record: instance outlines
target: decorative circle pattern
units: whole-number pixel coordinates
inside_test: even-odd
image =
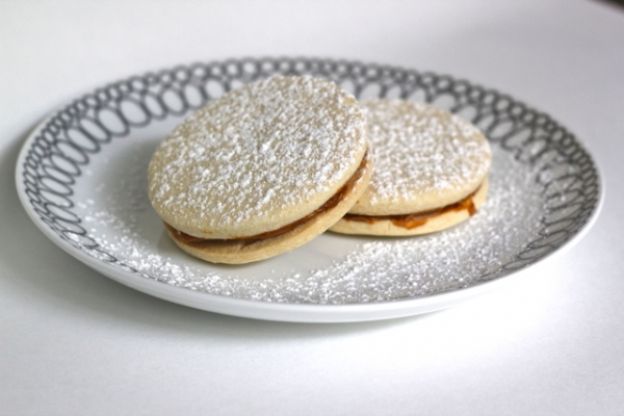
[[[300,58],[264,58],[193,64],[133,77],[100,88],[72,102],[50,118],[38,132],[26,154],[21,170],[24,188],[29,203],[42,221],[63,240],[94,257],[128,271],[154,279],[159,277],[145,275],[108,252],[90,236],[75,211],[74,185],[91,158],[110,142],[130,135],[132,131],[173,115],[183,115],[246,83],[278,73],[295,75],[308,74],[333,80],[359,98],[387,97],[429,102],[458,114],[471,121],[482,129],[491,142],[497,143],[517,160],[538,170],[535,179],[542,189],[547,208],[541,219],[541,228],[534,239],[492,275],[483,275],[482,281],[501,276],[535,262],[561,247],[584,227],[597,208],[600,192],[598,175],[592,159],[572,134],[550,117],[502,93],[447,76],[399,68],[348,61]]]

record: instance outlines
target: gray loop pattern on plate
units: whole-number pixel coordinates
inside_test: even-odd
[[[25,192],[33,209],[47,226],[65,241],[99,259],[135,273],[139,272],[102,248],[82,225],[81,219],[74,211],[74,185],[92,156],[113,140],[129,136],[133,130],[173,115],[183,115],[243,84],[278,73],[295,75],[306,74],[331,79],[360,98],[398,98],[429,102],[458,114],[480,127],[491,142],[497,143],[521,162],[535,167],[538,172],[535,179],[542,188],[547,207],[537,238],[530,242],[515,257],[485,279],[521,268],[549,254],[564,244],[587,223],[598,204],[600,189],[594,162],[573,135],[551,118],[502,93],[447,76],[393,67],[339,60],[296,58],[231,60],[209,63],[199,63],[132,77],[100,88],[72,102],[52,117],[40,131],[28,151],[22,169]]]

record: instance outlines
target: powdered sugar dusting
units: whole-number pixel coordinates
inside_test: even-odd
[[[319,205],[330,197],[338,183],[344,182],[356,168],[366,148],[365,117],[356,100],[333,83],[315,78],[274,76],[236,90],[196,112],[177,128],[158,148],[149,166],[149,190],[153,205],[165,220],[184,229],[210,229],[216,234],[227,233],[242,235],[251,227],[272,229],[298,219],[301,215],[296,208],[313,203]]]
[[[398,100],[369,100],[362,103],[367,112],[369,138],[372,150],[371,157],[375,170],[369,187],[355,211],[363,213],[375,214],[375,208],[409,203],[412,208],[434,208],[429,206],[418,206],[447,195],[452,199],[461,198],[476,188],[486,175],[490,165],[491,152],[486,139],[477,128],[460,118],[445,111],[425,104]]]
[[[322,304],[342,304],[386,301],[433,294],[473,285],[484,279],[496,277],[505,263],[511,261],[539,230],[541,217],[547,208],[541,188],[535,182],[536,173],[531,167],[516,161],[512,154],[495,146],[488,199],[479,213],[467,222],[443,232],[416,238],[391,239],[355,238],[328,233],[294,251],[267,261],[239,267],[227,267],[203,263],[184,254],[174,246],[164,233],[144,193],[136,191],[146,186],[143,174],[149,155],[139,147],[126,156],[126,160],[116,157],[110,160],[118,165],[100,167],[95,177],[103,178],[102,172],[112,172],[124,179],[120,181],[116,176],[97,189],[92,186],[81,187],[77,196],[82,202],[78,209],[85,226],[105,251],[115,256],[128,267],[133,268],[146,278],[158,280],[174,286],[217,295],[271,302]]]

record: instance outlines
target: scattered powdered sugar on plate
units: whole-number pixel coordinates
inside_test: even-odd
[[[322,235],[311,243],[294,251],[267,261],[237,267],[213,265],[191,258],[176,248],[166,235],[158,218],[150,207],[145,190],[145,171],[151,151],[145,147],[125,145],[123,156],[109,158],[111,162],[92,168],[114,175],[98,187],[82,186],[77,189],[80,202],[77,210],[90,234],[104,250],[144,276],[174,286],[211,294],[269,302],[320,304],[342,304],[387,301],[435,294],[473,285],[483,280],[496,277],[502,265],[514,259],[517,254],[537,233],[545,203],[531,167],[516,161],[511,154],[494,145],[489,197],[482,209],[468,221],[444,232],[421,237],[390,239],[360,238],[330,234]]]

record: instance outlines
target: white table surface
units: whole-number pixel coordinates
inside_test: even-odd
[[[100,1],[0,1],[0,415],[296,414],[619,415],[624,414],[624,196],[620,182],[624,177],[624,9],[590,1],[467,1],[463,2],[335,1],[314,2]],[[113,282],[82,265],[53,245],[30,223],[18,202],[13,182],[14,162],[25,133],[46,113],[79,94],[117,78],[174,64],[248,55],[297,55],[343,57],[451,73],[504,91],[550,114],[584,141],[600,166],[608,189],[604,208],[594,228],[578,245],[502,289],[449,310],[417,318],[365,324],[305,325],[263,322],[216,315],[162,302]]]

